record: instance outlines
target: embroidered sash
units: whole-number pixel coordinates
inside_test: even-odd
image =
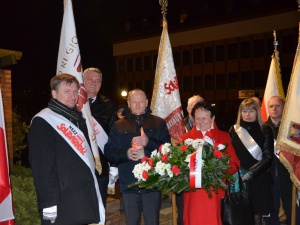
[[[259,161],[262,160],[262,151],[261,149],[252,137],[248,132],[247,130],[240,126],[237,128],[235,124],[234,127],[235,131],[243,144],[247,149],[252,156],[257,160]]]
[[[100,224],[104,224],[105,220],[105,211],[99,189],[98,182],[95,175],[95,163],[92,152],[89,146],[83,133],[79,128],[64,117],[54,112],[50,108],[45,108],[35,116],[42,118],[50,124],[61,136],[71,147],[76,153],[86,164],[90,169],[93,176],[96,193],[97,193],[99,209],[100,219]]]

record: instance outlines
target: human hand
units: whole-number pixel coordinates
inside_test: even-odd
[[[242,181],[246,181],[250,179],[251,177],[249,173],[247,173],[242,177]]]
[[[127,152],[127,155],[129,159],[135,161],[139,160],[140,156],[140,149],[130,148],[129,148]]]
[[[147,144],[149,139],[145,133],[143,129],[143,127],[140,128],[141,136],[139,136],[133,137],[132,142],[133,143],[139,146],[145,147]]]
[[[118,168],[116,167],[110,167],[109,174],[109,184],[113,184],[117,182],[115,181],[117,181],[119,177],[118,176]]]

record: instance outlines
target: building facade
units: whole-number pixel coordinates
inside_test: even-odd
[[[187,98],[199,93],[205,100],[215,104],[220,124],[226,129],[234,122],[242,96],[239,95],[239,91],[245,91],[254,94],[262,99],[267,79],[271,61],[271,56],[274,51],[274,40],[273,31],[276,30],[276,37],[279,43],[278,47],[283,86],[286,92],[291,73],[298,40],[298,16],[297,11],[290,11],[243,20],[216,24],[204,27],[173,33],[169,30],[174,62],[180,89],[181,101],[184,109],[186,108]],[[113,52],[115,60],[115,96],[116,102],[121,101],[120,94],[122,90],[130,90],[134,88],[143,88],[151,101],[160,36],[153,36],[140,39],[121,41],[113,44]]]

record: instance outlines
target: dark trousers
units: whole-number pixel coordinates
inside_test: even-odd
[[[104,207],[106,208],[107,191],[108,190],[109,176],[97,176],[98,183],[100,192]]]
[[[278,217],[280,206],[281,191],[280,186],[279,179],[280,178],[276,177],[274,187],[274,212],[270,213],[270,218],[267,219],[268,223],[268,225],[280,225],[279,216]],[[287,217],[287,225],[290,225],[291,223],[291,210],[292,204],[291,200],[289,201],[287,201],[282,199],[282,205],[284,210]],[[299,225],[300,225],[300,207],[296,206],[296,224]]]
[[[143,212],[144,222],[145,220],[145,225],[159,225],[159,219],[161,203],[161,193],[157,191],[152,191],[154,192],[144,193],[143,194],[137,193],[122,193],[124,205],[126,220],[126,224],[129,225],[140,225],[141,223],[141,215]]]
[[[183,198],[183,194],[176,194],[176,200],[177,212],[178,216],[177,221],[177,225],[183,225],[183,207],[184,209],[183,205],[184,207],[183,203],[184,205]]]

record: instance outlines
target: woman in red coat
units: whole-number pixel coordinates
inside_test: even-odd
[[[220,204],[221,199],[225,194],[224,190],[220,189],[217,195],[214,191],[212,194],[213,198],[209,198],[207,192],[203,189],[198,189],[195,191],[184,192],[184,225],[222,225],[221,219]],[[231,144],[231,140],[229,134],[225,132],[218,129],[214,121],[215,117],[215,110],[209,103],[205,102],[199,102],[193,107],[192,111],[192,115],[194,119],[195,123],[192,130],[182,136],[183,140],[190,138],[192,139],[203,138],[207,131],[210,131],[211,135],[215,142],[224,144],[227,143],[228,145],[227,150],[229,155],[231,155],[230,162],[232,166],[229,171],[230,174],[237,172],[237,168],[232,162],[236,163],[239,167],[240,163]]]

